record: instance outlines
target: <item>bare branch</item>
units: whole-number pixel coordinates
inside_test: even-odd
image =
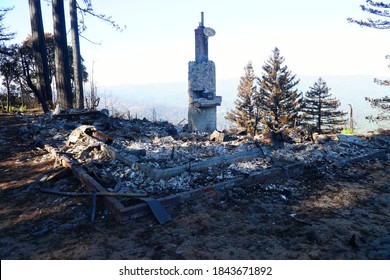
[[[93,41],[89,39],[81,34],[79,34],[79,36],[91,43],[97,45],[101,45],[102,43],[101,42],[99,43]]]
[[[86,6],[85,8],[81,7],[77,2],[77,9],[81,12],[82,16],[83,19],[81,20],[82,26],[82,31],[86,30],[86,26],[84,23],[84,15],[90,15],[99,19],[107,23],[112,26],[112,27],[118,31],[122,32],[127,27],[125,26],[121,26],[114,21],[111,16],[108,16],[104,14],[99,14],[94,11],[90,0],[83,0],[83,1]]]

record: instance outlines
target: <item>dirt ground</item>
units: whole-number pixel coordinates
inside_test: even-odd
[[[162,226],[152,217],[145,217],[119,225],[99,201],[95,224],[91,224],[91,199],[81,197],[64,197],[40,192],[39,185],[31,186],[38,176],[54,166],[53,160],[21,132],[22,121],[13,115],[0,112],[0,259],[7,259],[390,259],[390,166],[389,157],[346,166],[325,174],[319,172],[315,166],[307,167],[302,178],[285,180],[276,183],[247,188],[239,187],[211,193],[198,200],[183,204],[170,211],[173,219]],[[71,191],[84,188],[69,172],[59,172],[48,184],[61,184]]]

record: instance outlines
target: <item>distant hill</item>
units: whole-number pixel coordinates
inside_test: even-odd
[[[132,116],[143,117],[150,119],[155,118],[158,120],[167,120],[174,123],[178,123],[187,117],[187,106],[188,102],[187,87],[187,83],[181,83],[148,84],[140,85],[120,85],[100,88],[101,107],[110,107],[114,106],[116,110],[124,112],[129,112]],[[350,111],[348,104],[352,104],[354,111],[354,121],[359,132],[363,132],[376,129],[377,125],[373,123],[369,123],[364,117],[374,112],[367,101],[365,101],[364,97],[381,97],[390,94],[390,89],[386,87],[376,85],[373,81],[374,76],[336,76],[324,75],[322,77],[330,88],[333,96],[341,101],[341,108],[346,111]],[[218,129],[228,128],[229,124],[224,118],[226,112],[233,108],[236,97],[239,78],[235,79],[217,80],[217,95],[222,95],[222,106],[218,108]],[[306,92],[314,83],[320,77],[316,76],[302,76],[297,87],[299,91]]]

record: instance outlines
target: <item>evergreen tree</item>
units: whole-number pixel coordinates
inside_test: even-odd
[[[376,2],[377,1],[366,0],[366,5],[359,5],[363,12],[364,11],[379,17],[387,18],[389,17],[390,7],[390,3]],[[370,18],[369,17],[366,21],[362,20],[356,20],[352,18],[348,18],[349,23],[355,23],[361,26],[362,26],[379,29],[390,29],[390,22],[386,19],[380,19],[374,20]]]
[[[43,97],[44,100],[44,97],[38,89],[38,85],[36,84],[38,73],[34,54],[33,43],[33,39],[30,34],[21,44],[19,54],[21,58],[19,62],[20,63],[22,83],[25,91],[30,93],[33,92],[40,102]],[[49,71],[48,70],[49,78],[49,84],[51,84],[53,79],[55,76],[55,70],[54,45],[54,38],[53,34],[49,33],[45,33],[45,37],[46,53]],[[69,58],[69,62],[71,70],[73,69],[72,47],[68,45]],[[82,69],[83,81],[86,82],[88,81],[88,74],[85,66],[82,62]],[[71,71],[71,87],[75,84],[74,80],[73,71]]]
[[[4,54],[0,54],[0,79],[1,83],[6,89],[6,110],[10,112],[11,99],[14,94],[15,83],[18,79],[19,75],[17,68],[18,58],[16,54],[18,49],[17,45],[12,45],[8,47],[2,47]]]
[[[33,53],[32,38],[30,34],[21,44],[22,54],[24,60],[28,61],[29,66],[29,70],[32,78],[35,78],[37,74],[35,70],[35,62]],[[49,71],[49,79],[50,83],[51,83],[55,74],[55,69],[54,46],[54,35],[50,33],[45,33],[45,38]],[[73,49],[71,46],[68,46],[69,60],[70,67],[71,71],[71,80],[72,90],[74,87],[72,86],[76,83],[74,77],[72,68],[74,68]],[[82,81],[87,83],[89,74],[88,73],[86,67],[83,62],[85,62],[81,56],[82,76]]]
[[[347,113],[339,110],[338,109],[340,105],[340,101],[335,98],[331,97],[330,89],[322,78],[319,78],[305,95],[304,106],[302,109],[305,115],[305,122],[314,126],[315,130],[319,132],[335,130],[339,130],[342,126],[346,124],[345,117]]]
[[[377,116],[372,116],[372,115],[365,117],[371,121],[379,122],[386,121],[390,121],[390,99],[389,95],[384,97],[380,98],[372,98],[366,97],[365,100],[369,102],[372,108],[378,109],[380,111],[379,112]]]
[[[348,17],[348,21],[351,23],[355,23],[361,26],[373,28],[378,29],[390,29],[390,21],[386,19],[390,17],[390,3],[376,2],[377,1],[366,0],[366,5],[360,5],[362,11],[367,12],[379,18],[375,20],[369,18],[365,21],[361,20],[356,20]],[[387,96],[380,98],[372,98],[368,97],[364,98],[370,103],[370,106],[380,111],[377,116],[367,116],[366,118],[373,121],[379,121],[390,120],[390,98]],[[374,82],[383,86],[390,86],[390,80],[374,79]],[[390,56],[386,56],[386,59],[390,59]]]
[[[258,119],[255,101],[256,99],[257,91],[255,82],[256,78],[253,68],[252,64],[250,61],[244,68],[245,74],[241,77],[237,92],[237,98],[235,102],[235,108],[226,114],[225,118],[232,122],[239,127],[243,128],[249,133],[253,135],[257,132]]]
[[[3,21],[7,12],[8,12],[13,9],[11,8],[0,8],[0,44],[1,44],[5,41],[6,41],[10,40],[14,38],[15,33],[11,32],[8,32],[8,28],[3,25]]]
[[[287,66],[283,66],[285,59],[281,56],[278,48],[275,48],[272,54],[263,67],[263,72],[262,77],[258,79],[259,89],[260,89],[259,100],[256,102],[259,107],[259,114],[262,116],[259,121],[264,125],[265,130],[280,133],[283,129],[294,127],[299,118],[300,104],[302,99],[301,95],[295,87],[299,82],[294,74],[292,75]]]

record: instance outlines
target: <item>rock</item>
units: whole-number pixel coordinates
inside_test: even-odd
[[[209,140],[212,141],[217,142],[219,143],[224,141],[225,135],[225,134],[216,130],[214,130],[209,136]]]

